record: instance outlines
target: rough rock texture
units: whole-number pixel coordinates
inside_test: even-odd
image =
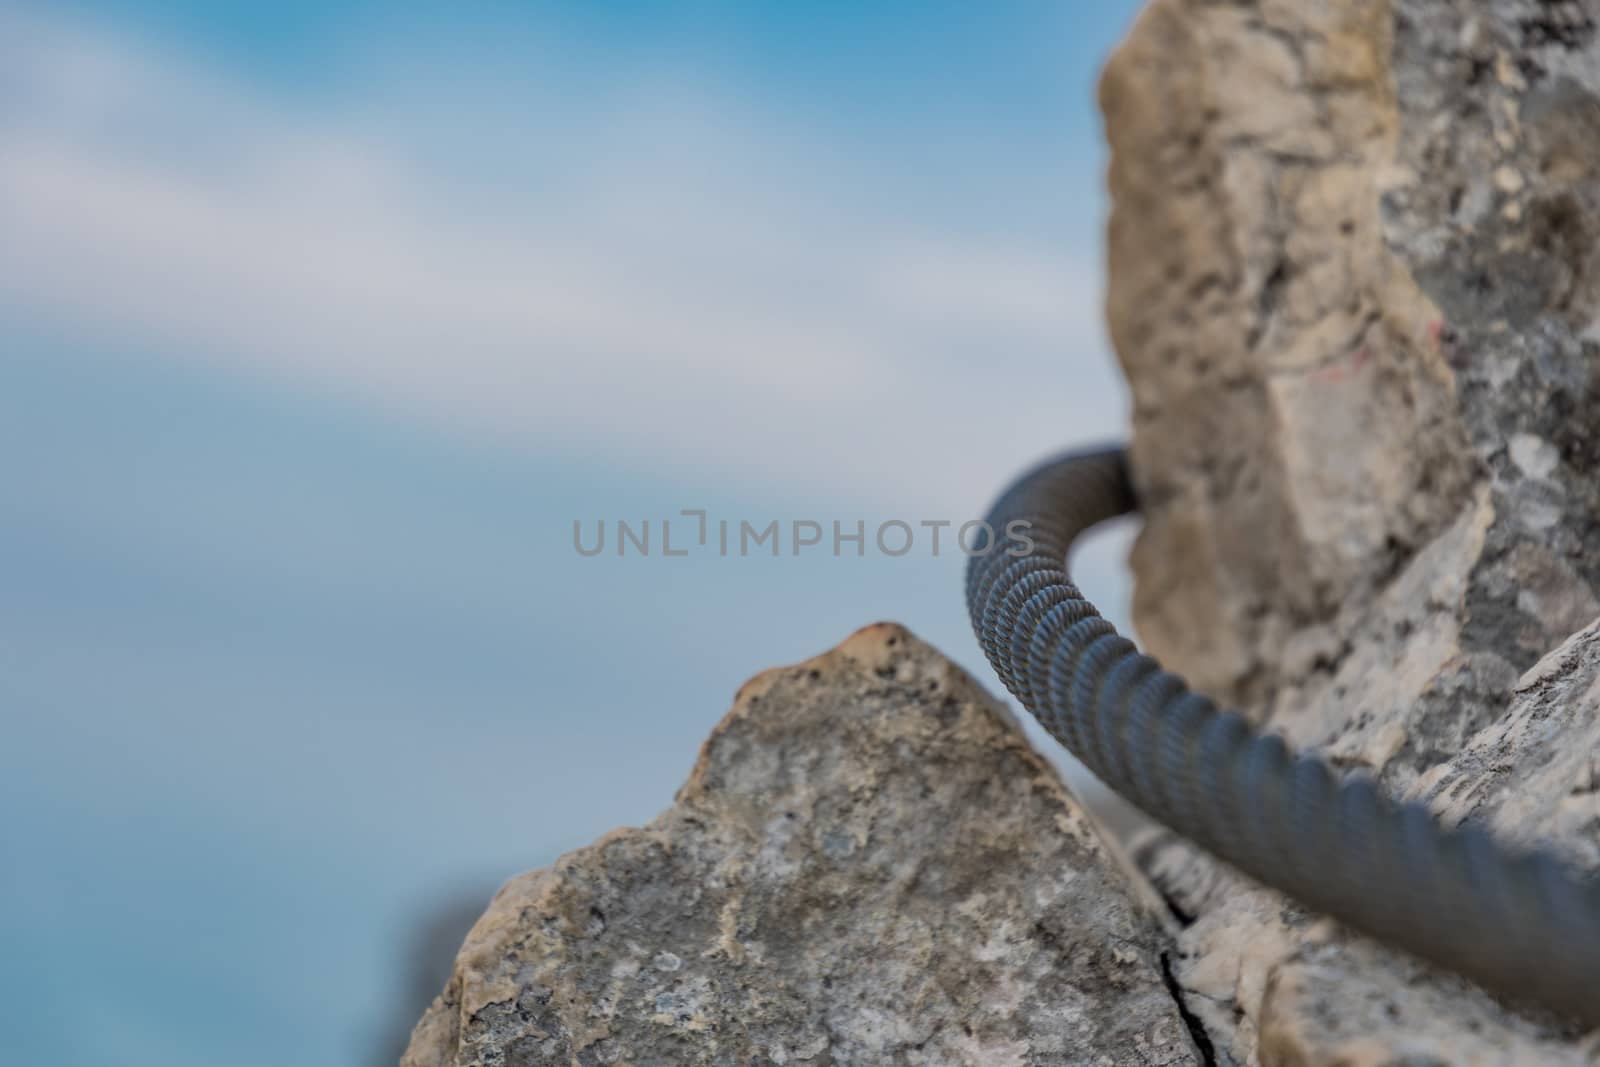
[[[1515,838],[1553,837],[1591,869],[1599,848],[1592,679],[1600,657],[1590,630],[1542,663],[1539,659],[1600,614],[1600,4],[1521,0],[1153,1],[1105,71],[1101,96],[1112,147],[1108,318],[1135,401],[1134,467],[1147,511],[1135,556],[1135,620],[1144,645],[1168,665],[1286,735],[1432,803],[1448,819],[1486,818]],[[1169,841],[1143,852],[1160,885],[1196,920],[1183,934],[1179,980],[1224,1058],[1259,1063],[1581,1062],[1594,1052],[1546,1021],[1516,1015],[1472,990],[1297,911],[1277,896],[1248,886],[1215,891],[1232,877]]]
[[[1182,959],[1177,969],[1187,1005],[1216,1042],[1221,1062],[1280,1064],[1586,1064],[1600,1063],[1600,1032],[1583,1038],[1554,1020],[1509,1009],[1463,981],[1431,971],[1413,959],[1356,936],[1247,881],[1164,831],[1145,838],[1135,856],[1176,910],[1195,919],[1181,935]],[[1551,842],[1581,869],[1600,872],[1600,626],[1598,621],[1571,637],[1518,680],[1510,710],[1469,740],[1457,756],[1433,768],[1418,788],[1446,823],[1482,818],[1506,840]]]
[[[1121,863],[1008,713],[959,670],[897,626],[868,627],[822,658],[754,678],[712,735],[674,807],[644,829],[623,829],[503,888],[468,938],[446,989],[419,1024],[403,1063],[409,1067],[524,1067],[535,1064],[1187,1064],[1204,1062],[1167,983],[1164,908]]]
[[[1108,318],[1135,403],[1134,468],[1147,516],[1134,556],[1138,635],[1164,663],[1288,737],[1429,803],[1446,821],[1483,820],[1509,840],[1553,842],[1585,870],[1600,868],[1600,378],[1600,4],[1521,0],[1153,0],[1105,71],[1101,97],[1112,147]],[[412,1036],[408,1067],[631,1063],[1207,1063],[1281,1065],[1600,1064],[1600,1034],[1581,1035],[1312,915],[1165,835],[1136,849],[1166,908],[1097,831],[997,703],[905,631],[880,625],[811,663],[763,675],[744,689],[670,811],[644,829],[620,831],[504,888],[468,938],[449,984]]]

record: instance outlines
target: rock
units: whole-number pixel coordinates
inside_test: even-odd
[[[405,1051],[418,1018],[428,1007],[452,972],[454,958],[466,935],[484,910],[484,903],[492,894],[492,887],[481,892],[451,894],[437,902],[424,913],[411,929],[409,943],[397,956],[405,980],[402,994],[391,1006],[391,1013],[372,1049],[370,1060],[371,1067],[394,1067]]]
[[[1135,845],[1135,860],[1191,923],[1181,934],[1180,984],[1193,1013],[1233,1063],[1370,1065],[1405,1063],[1572,1065],[1600,1063],[1600,1032],[1583,1039],[1556,1020],[1513,1011],[1468,984],[1344,930],[1247,881],[1171,834],[1160,830]],[[1600,626],[1599,621],[1576,634],[1521,678],[1509,711],[1471,738],[1456,757],[1433,768],[1414,790],[1449,825],[1480,818],[1511,843],[1551,843],[1582,871],[1600,871]]]
[[[744,686],[669,811],[644,828],[620,830],[504,887],[466,940],[448,985],[418,1025],[403,1063],[408,1067],[557,1064],[1187,1064],[1204,1062],[1166,979],[1168,939],[1160,903],[1126,866],[1004,709],[954,666],[898,626],[880,623],[808,663],[763,674]]]
[[[1584,3],[1526,0],[1153,0],[1105,70],[1100,93],[1112,148],[1107,318],[1134,401],[1133,468],[1147,519],[1134,552],[1137,632],[1164,664],[1288,738],[1428,804],[1445,821],[1481,820],[1510,841],[1551,843],[1585,871],[1600,871],[1600,298],[1600,16]],[[468,937],[448,984],[412,1035],[408,1067],[625,1063],[851,1063],[1588,1064],[1600,1063],[1600,1034],[1586,1035],[1350,932],[1159,833],[1135,850],[1160,899],[1088,818],[998,703],[903,629],[878,625],[821,658],[750,682],[709,741],[674,807],[646,828],[620,831],[504,888]]]
[[[1367,768],[1394,790],[1429,801],[1447,820],[1484,819],[1515,840],[1549,840],[1591,870],[1600,862],[1592,685],[1600,657],[1591,629],[1540,661],[1600,611],[1600,56],[1593,6],[1525,0],[1330,0],[1320,3],[1153,0],[1106,69],[1100,92],[1112,146],[1108,310],[1113,339],[1135,400],[1133,464],[1147,519],[1134,553],[1136,626],[1143,644],[1166,665],[1302,746],[1318,746],[1339,766]],[[1180,936],[1179,985],[1223,1057],[1243,1063],[1591,1063],[1596,1051],[1550,1020],[1532,1017],[1303,912],[1167,840],[1141,849],[1148,870],[1193,921]]]
[[[1384,2],[1217,4],[1189,0],[1155,0],[1103,72],[1101,99],[1112,149],[1107,308],[1110,332],[1134,401],[1133,461],[1146,519],[1134,553],[1136,626],[1151,654],[1187,669],[1196,685],[1222,698],[1256,709],[1279,681],[1280,648],[1290,636],[1376,590],[1404,555],[1446,527],[1466,503],[1473,473],[1445,359],[1429,339],[1439,314],[1386,245],[1376,184],[1389,162],[1400,118],[1388,72],[1393,16]]]

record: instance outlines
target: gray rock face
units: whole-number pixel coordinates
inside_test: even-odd
[[[767,672],[747,684],[711,738],[673,808],[645,828],[621,830],[503,888],[464,945],[448,987],[419,1024],[403,1063],[409,1067],[524,1067],[535,1064],[1187,1064],[1203,1062],[1166,980],[1161,904],[1125,868],[1008,713],[954,666],[899,627],[885,624],[864,629],[830,653],[796,667]]]
[[[1504,0],[1331,0],[1321,3],[1154,0],[1105,72],[1101,93],[1113,150],[1108,315],[1136,403],[1134,465],[1148,509],[1135,558],[1138,633],[1165,665],[1342,766],[1365,768],[1453,820],[1483,818],[1514,839],[1552,839],[1592,870],[1600,854],[1591,681],[1600,658],[1591,630],[1540,660],[1600,613],[1600,50],[1595,5]],[[1225,1059],[1265,1063],[1585,1063],[1596,1051],[1550,1021],[1519,1015],[1473,990],[1305,914],[1165,839],[1141,852],[1158,883],[1196,919],[1181,936],[1180,984]]]
[[[1354,1067],[1403,1063],[1573,1065],[1600,1063],[1600,1033],[1583,1037],[1556,1021],[1498,1003],[1472,986],[1346,931],[1245,880],[1180,840],[1162,831],[1144,839],[1135,856],[1173,906],[1196,919],[1181,933],[1180,987],[1187,1003],[1215,1041],[1221,1062],[1275,1064],[1344,1064]],[[1415,789],[1445,822],[1482,819],[1506,840],[1552,843],[1583,871],[1600,871],[1600,628],[1600,621],[1579,632],[1521,677],[1508,710],[1468,740],[1455,757],[1433,767]]]
[[[1600,5],[1519,0],[1153,0],[1106,70],[1100,91],[1112,147],[1108,318],[1135,402],[1134,469],[1147,514],[1134,558],[1138,636],[1166,665],[1284,735],[1429,804],[1446,821],[1484,820],[1506,839],[1555,843],[1585,870],[1600,871],[1600,396]],[[448,985],[413,1034],[407,1067],[520,1067],[531,1064],[1340,1064],[1600,1064],[1600,1043],[1351,933],[1158,833],[1138,846],[1132,873],[995,701],[901,628],[879,625],[816,660],[752,680],[710,739],[674,807],[647,827],[620,831],[504,888],[468,938]]]

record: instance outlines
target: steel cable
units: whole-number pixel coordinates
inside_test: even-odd
[[[1121,447],[1066,454],[1024,475],[1003,494],[986,520],[997,533],[1026,522],[1032,551],[996,540],[987,554],[972,556],[967,573],[967,606],[980,644],[1001,681],[1049,732],[1110,787],[1151,816],[1260,882],[1364,932],[1515,999],[1542,1005],[1590,1026],[1600,1026],[1600,885],[1578,877],[1550,853],[1506,850],[1478,825],[1443,828],[1422,805],[1395,803],[1362,774],[1340,778],[1317,756],[1291,753],[1280,738],[1257,730],[1237,713],[1220,709],[1116,633],[1070,580],[1066,555],[1083,531],[1137,507]]]

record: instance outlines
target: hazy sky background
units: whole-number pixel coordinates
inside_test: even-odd
[[[1019,468],[1060,446],[1123,436],[1127,403],[1099,324],[1103,154],[1092,81],[1137,5],[1034,3],[800,4],[0,3],[0,1003],[0,1059],[16,1064],[313,1067],[368,1063],[391,1031],[416,930],[436,908],[664,808],[745,677],[823,651],[866,622],[897,618],[990,681],[962,615],[959,555],[855,558],[578,558],[571,521],[660,519],[697,506],[733,520],[974,519]],[[1115,539],[1087,553],[1082,583],[1122,620],[1126,589]]]

